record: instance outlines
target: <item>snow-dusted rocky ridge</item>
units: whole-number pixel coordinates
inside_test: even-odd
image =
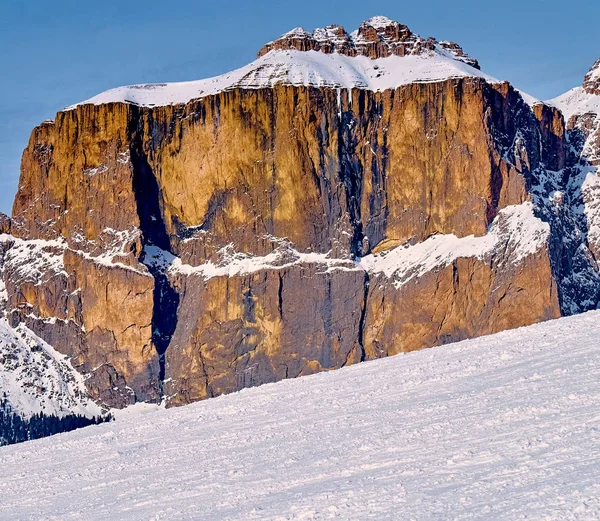
[[[300,28],[290,31],[277,40],[266,45],[254,62],[232,72],[205,80],[177,83],[136,85],[111,89],[82,103],[96,104],[123,102],[144,106],[158,106],[184,103],[220,92],[239,88],[248,89],[270,88],[276,85],[305,86],[382,91],[417,82],[434,82],[451,78],[478,77],[494,82],[499,81],[480,71],[477,62],[464,53],[459,46],[451,42],[438,42],[433,39],[426,40],[410,32],[407,27],[384,17],[376,17],[364,22],[359,30],[348,35],[340,26],[332,26],[309,33]],[[369,55],[369,43],[385,48],[383,53]]]
[[[86,388],[84,376],[74,369],[69,356],[58,352],[53,347],[36,335],[22,322],[12,327],[6,317],[9,308],[6,284],[8,278],[0,280],[0,445],[22,441],[79,427],[102,420],[108,413],[107,409],[101,407],[91,399]],[[40,285],[51,284],[52,279],[64,269],[61,244],[54,241],[23,241],[3,233],[0,237],[0,250],[6,250],[0,263],[2,273],[8,272],[23,283],[23,290],[26,283]],[[41,320],[49,325],[55,324],[58,319],[55,317]]]
[[[400,57],[396,56],[374,59],[363,56],[354,57],[310,51],[287,50],[283,51],[272,51],[246,66],[218,77],[198,81],[164,84],[150,84],[121,87],[104,92],[82,103],[96,104],[123,102],[144,106],[158,106],[185,103],[224,91],[238,88],[249,89],[269,88],[278,85],[306,86],[381,91],[416,82],[430,82],[463,77],[480,77],[490,81],[498,81],[490,76],[452,57],[442,50],[426,55]]]
[[[213,278],[247,275],[264,270],[283,270],[294,266],[315,265],[325,274],[338,270],[363,272],[370,275],[382,274],[393,282],[397,288],[410,281],[435,270],[442,270],[460,258],[471,258],[488,261],[494,257],[502,256],[508,250],[505,261],[516,266],[545,247],[550,236],[550,225],[535,216],[533,203],[526,203],[504,208],[495,219],[486,235],[479,237],[472,236],[460,237],[453,235],[435,235],[422,242],[412,245],[408,244],[376,254],[370,254],[354,259],[333,257],[330,253],[300,253],[286,240],[277,240],[277,247],[269,254],[262,257],[235,251],[231,245],[218,251],[218,259],[195,266],[183,263],[181,259],[155,246],[147,246],[144,263],[148,266],[160,270],[172,278],[180,275],[200,277],[205,280]]]
[[[567,124],[567,137],[570,147],[570,165],[572,169],[570,173],[569,196],[572,205],[578,209],[582,229],[586,230],[585,234],[589,245],[596,258],[599,259],[600,251],[600,93],[600,61],[599,59],[585,76],[583,84],[554,99],[548,101],[547,103],[556,107],[561,111]]]
[[[35,439],[105,421],[110,419],[107,410],[102,408],[91,399],[85,386],[84,377],[73,368],[68,357],[58,352],[31,331],[22,323],[15,328],[10,327],[5,318],[0,318],[0,446]]]
[[[543,519],[549,521],[590,521],[600,518],[600,437],[598,409],[600,390],[599,312],[593,312],[416,353],[407,354],[296,380],[290,380],[167,411],[157,411],[0,450],[3,500],[0,504],[0,517],[25,520],[120,519],[124,521],[145,519],[260,520],[359,519],[431,521],[441,519]]]

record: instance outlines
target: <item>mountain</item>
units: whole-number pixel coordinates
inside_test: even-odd
[[[104,408],[122,408],[139,401],[180,405],[249,387],[496,332],[597,308],[600,297],[600,277],[597,263],[600,211],[595,194],[597,127],[588,109],[597,101],[597,63],[580,89],[545,104],[482,72],[478,62],[455,43],[422,38],[402,24],[377,16],[350,33],[336,25],[308,32],[298,28],[265,45],[253,63],[217,78],[176,84],[138,85],[114,89],[68,108],[34,129],[23,157],[20,182],[11,217],[0,222],[7,319],[11,327],[24,326],[70,360],[73,369],[82,376],[88,396]]]
[[[600,518],[599,482],[600,462],[600,433],[598,427],[598,402],[600,391],[599,311],[473,340],[371,362],[295,380],[289,380],[182,407],[126,417],[110,423],[0,450],[3,499],[0,503],[0,519],[224,520],[335,519],[419,520],[530,519],[585,521]]]

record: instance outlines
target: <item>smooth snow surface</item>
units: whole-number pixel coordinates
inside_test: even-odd
[[[372,59],[364,56],[350,57],[340,54],[327,54],[315,51],[272,51],[243,67],[227,74],[205,80],[177,83],[138,85],[116,88],[98,95],[80,104],[101,104],[113,102],[128,102],[143,106],[158,106],[185,103],[191,100],[237,88],[255,89],[279,85],[310,86],[381,91],[416,82],[430,82],[461,77],[480,77],[494,83],[498,80],[458,60],[449,51],[439,48],[434,52],[425,55],[393,56],[377,59]]]
[[[264,386],[180,408],[149,413],[48,438],[0,449],[1,519],[38,520],[312,520],[320,519],[359,520],[596,520],[600,518],[600,312],[593,312],[500,334]]]

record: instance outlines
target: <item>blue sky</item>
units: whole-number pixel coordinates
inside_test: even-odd
[[[600,2],[596,0],[465,0],[387,1],[369,2],[353,0],[335,1],[304,0],[300,2],[235,0],[203,1],[99,0],[1,0],[0,13],[0,172],[0,211],[10,213],[18,181],[20,157],[32,128],[64,107],[115,86],[134,83],[175,81],[198,79],[226,72],[251,61],[262,44],[299,25],[309,30],[336,22],[353,31],[363,19],[376,15],[384,15],[403,23],[421,35],[457,41],[466,51],[479,60],[483,71],[510,82],[542,100],[553,97],[581,83],[583,75],[600,55]]]

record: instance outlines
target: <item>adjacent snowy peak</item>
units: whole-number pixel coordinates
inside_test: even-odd
[[[384,17],[375,17],[362,23],[358,30],[349,34],[342,26],[334,25],[308,32],[301,28],[293,29],[277,40],[264,46],[255,61],[230,73],[204,80],[180,83],[137,85],[113,89],[87,100],[82,104],[98,104],[121,102],[145,106],[159,106],[180,104],[228,90],[269,88],[278,85],[303,86],[381,91],[416,82],[431,82],[464,77],[480,77],[494,83],[499,80],[480,72],[477,61],[468,56],[458,44],[446,41],[438,42],[432,38],[424,39],[413,33],[405,26]]]
[[[340,25],[331,25],[324,28],[317,28],[311,33],[306,31],[302,28],[296,28],[283,35],[277,40],[268,43],[258,52],[258,58],[274,50],[319,51],[328,54],[336,53],[351,57],[360,56],[366,56],[373,59],[391,56],[426,55],[441,53],[463,62],[475,68],[480,69],[477,61],[466,54],[458,44],[446,41],[438,42],[432,37],[425,39],[414,33],[406,26],[383,16],[377,16],[363,22],[356,31],[349,33]]]
[[[600,60],[597,60],[585,77],[582,85],[571,90],[547,103],[556,107],[562,112],[566,122],[567,130],[567,138],[573,158],[576,174],[572,175],[571,186],[576,187],[575,191],[570,196],[571,201],[577,201],[582,211],[583,229],[587,229],[586,238],[589,247],[596,259],[600,258],[600,178],[599,174],[600,160]]]
[[[547,104],[558,108],[562,112],[566,122],[569,123],[574,116],[582,116],[587,114],[592,115],[596,115],[600,114],[600,95],[592,94],[588,92],[581,86],[573,89],[553,99],[546,101]]]
[[[547,102],[549,104],[555,106],[561,110],[567,123],[574,116],[580,116],[588,114],[593,115],[600,115],[600,58],[594,64],[584,78],[583,84]]]
[[[572,148],[580,159],[580,164],[585,170],[586,165],[600,166],[600,58],[585,76],[583,84],[546,103],[556,106],[563,113],[569,132],[569,140]],[[583,187],[586,192],[584,196],[587,217],[590,228],[590,232],[595,238],[596,247],[600,249],[600,195],[600,184],[594,169]]]

